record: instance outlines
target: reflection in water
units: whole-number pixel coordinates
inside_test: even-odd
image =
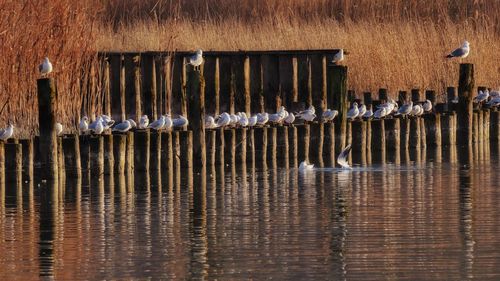
[[[62,279],[67,280],[98,279],[265,279],[269,278],[309,280],[388,279],[488,279],[500,274],[499,187],[498,158],[492,156],[488,143],[484,143],[476,148],[422,148],[418,151],[400,150],[400,166],[393,163],[398,157],[390,154],[382,163],[375,161],[366,167],[364,157],[352,157],[361,161],[353,171],[341,171],[327,168],[301,174],[295,169],[278,168],[272,161],[239,165],[209,165],[205,171],[192,171],[180,168],[159,174],[129,173],[110,176],[83,173],[81,177],[68,177],[56,187],[48,183],[24,185],[20,200],[16,189],[8,190],[11,185],[0,182],[0,269],[0,280]]]

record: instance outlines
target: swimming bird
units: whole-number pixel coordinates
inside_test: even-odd
[[[53,68],[51,62],[50,62],[48,57],[45,57],[42,63],[42,64],[39,65],[39,72],[41,73],[42,77],[46,77],[48,74],[52,72]]]
[[[313,170],[314,166],[314,164],[308,164],[308,162],[304,161],[300,163],[299,167],[299,171],[303,172],[308,171],[309,171]]]
[[[143,115],[140,117],[139,124],[139,129],[144,129],[148,128],[149,122],[148,116],[147,115]]]
[[[340,49],[334,56],[332,60],[332,63],[336,65],[340,62],[344,60],[344,50],[342,49]]]
[[[189,122],[185,116],[179,115],[179,117],[175,119],[172,120],[174,128],[175,127],[184,127],[188,126]]]
[[[338,111],[336,110],[326,109],[322,114],[322,121],[324,122],[328,122],[334,120],[334,118],[338,115]]]
[[[57,122],[56,121],[55,126],[56,135],[59,135],[57,136],[61,135],[61,134],[63,130],[63,125],[61,123]]]
[[[257,115],[254,115],[249,118],[248,119],[248,125],[246,126],[251,127],[252,127],[256,125],[258,120],[258,119]]]
[[[79,128],[82,133],[86,133],[88,130],[88,118],[89,117],[85,116],[80,120],[79,127]]]
[[[490,91],[486,90],[483,92],[484,91],[479,91],[478,95],[473,99],[474,103],[481,103],[486,100],[487,100],[489,96],[489,92]]]
[[[162,115],[159,119],[156,120],[149,124],[147,128],[149,128],[153,129],[157,131],[162,129],[164,127],[165,123],[165,116]]]
[[[458,48],[454,50],[449,54],[445,57],[448,58],[456,58],[454,57],[460,58],[464,58],[468,56],[470,49],[470,45],[468,41],[464,41],[464,43]]]
[[[351,150],[351,144],[349,144],[342,150],[337,159],[337,162],[342,168],[347,169],[351,169],[351,168],[347,160],[348,155]]]
[[[5,141],[12,137],[12,136],[14,132],[14,125],[10,123],[6,129],[1,129],[0,132],[0,140]]]
[[[191,64],[195,69],[199,69],[199,67],[203,62],[203,51],[200,49],[198,49],[195,53],[195,54],[189,57],[188,60],[188,64]]]
[[[129,131],[132,127],[132,126],[129,120],[126,120],[114,126],[112,129],[113,132],[117,131],[118,132],[124,133]]]
[[[257,124],[260,125],[265,125],[269,120],[269,115],[266,111],[265,113],[259,113],[255,116],[257,116]]]
[[[358,106],[356,102],[355,101],[352,105],[351,109],[348,111],[347,115],[347,119],[351,120],[351,121],[355,119],[359,114],[359,110]]]
[[[207,116],[205,119],[205,127],[206,129],[210,129],[217,128],[217,124],[215,123],[215,119],[211,116]]]
[[[426,112],[430,112],[432,109],[432,105],[431,101],[427,99],[422,106],[425,113]]]
[[[292,112],[288,113],[287,117],[283,120],[284,123],[288,125],[292,125],[293,124],[295,120],[295,116]]]

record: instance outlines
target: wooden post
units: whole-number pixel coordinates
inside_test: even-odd
[[[327,84],[325,74],[326,76],[326,57],[323,55],[311,55],[311,75],[312,91],[313,105],[315,106],[317,115],[320,116],[327,106]],[[343,70],[339,69],[335,76],[339,76],[338,79],[342,79],[343,74]],[[332,93],[333,101],[335,106],[338,100],[334,93]],[[333,88],[336,84],[342,80],[333,81]],[[345,70],[346,80],[347,78],[347,67]],[[346,96],[347,94],[347,84],[346,86]],[[337,66],[333,66],[334,69]]]
[[[406,150],[409,148],[410,142],[410,137],[411,123],[409,119],[410,118],[401,118],[400,121],[400,127],[401,131],[400,135],[401,139],[400,142],[401,148],[402,150]]]
[[[380,103],[384,103],[388,101],[388,90],[384,88],[380,88],[378,92],[378,99]]]
[[[263,75],[263,94],[265,98],[265,106],[266,112],[275,112],[281,105],[281,95],[279,87],[279,60],[277,56],[271,55],[262,55],[261,58],[262,67]]]
[[[440,117],[441,125],[442,145],[447,146],[451,145],[455,145],[455,140],[454,136],[455,132],[455,123],[454,125],[455,114],[451,112],[443,114]]]
[[[420,145],[420,139],[421,135],[420,128],[420,118],[416,117],[411,117],[410,120],[410,135],[409,144],[411,148],[419,147]]]
[[[149,172],[150,154],[150,134],[149,130],[136,130],[134,137],[134,154],[133,152],[134,158],[134,170],[141,172]]]
[[[255,167],[255,145],[254,130],[252,129],[246,132],[247,137],[246,141],[247,149],[246,147],[247,153],[247,163],[249,162],[251,165],[251,167]]]
[[[203,69],[203,75],[205,82],[205,102],[207,115],[208,114],[216,116],[220,114],[219,109],[219,96],[220,92],[219,85],[219,61],[218,57],[210,56],[205,58]]]
[[[263,127],[258,127],[254,129],[254,133],[255,155],[255,161],[259,163],[266,163],[267,155],[267,147],[268,139],[267,128]]]
[[[39,151],[41,162],[44,172],[44,178],[52,180],[58,180],[57,143],[57,136],[54,128],[56,120],[55,117],[56,103],[56,84],[54,79],[50,78],[37,79],[38,95],[39,129],[40,133],[39,147]]]
[[[73,171],[72,175],[80,175],[82,167],[81,163],[80,150],[80,143],[78,135],[74,134],[69,135],[65,135],[62,140],[63,149],[65,160],[64,158],[65,167],[66,171]]]
[[[336,146],[336,151],[341,151],[346,144],[347,115],[348,110],[347,91],[347,76],[348,70],[347,66],[333,65],[335,66],[328,66],[328,83],[329,91],[334,101],[334,109],[338,111],[339,113],[336,119],[336,126],[338,129],[335,142]]]
[[[206,156],[205,133],[205,83],[204,79],[201,75],[202,72],[190,68],[188,72],[187,93],[189,100],[189,115],[190,125],[193,135],[193,158],[195,167],[202,169],[206,167]]]
[[[277,132],[275,127],[270,127],[272,128],[268,128],[268,142],[267,155],[267,159],[268,163],[271,163],[272,167],[276,167],[277,165],[276,159],[277,155]]]
[[[224,140],[225,148],[224,146],[225,163],[231,165],[232,167],[235,163],[236,151],[235,153],[236,137],[235,130],[233,129],[228,129],[224,130]]]
[[[142,55],[143,60],[141,64],[142,74],[142,91],[144,100],[143,104],[144,110],[143,108],[144,114],[150,116],[154,120],[158,119],[157,110],[157,88],[156,65],[155,58],[154,54],[147,53]]]
[[[371,145],[371,150],[373,153],[373,158],[381,162],[381,163],[385,163],[385,151],[386,147],[385,128],[385,124],[384,120],[372,120],[371,123],[371,132],[372,138],[371,142],[372,146]]]
[[[352,151],[353,161],[357,163],[365,163],[366,161],[366,121],[356,120],[351,122],[352,144]]]
[[[446,111],[456,111],[456,107],[457,103],[455,102],[457,97],[456,87],[447,87],[446,90],[447,97],[446,104]]]
[[[386,119],[384,120],[384,124],[386,143],[386,151],[394,152],[398,152],[400,151],[401,143],[400,145],[401,136],[400,119],[396,118],[391,118],[393,119]]]
[[[298,94],[295,90],[297,89],[294,86],[294,78],[293,65],[294,57],[290,55],[279,55],[279,87],[282,91],[283,103],[287,108],[292,108],[293,103],[298,101]]]
[[[234,114],[235,106],[235,78],[232,71],[233,65],[231,56],[224,56],[220,58],[220,94],[221,92],[220,99],[220,112],[227,112],[230,114]]]
[[[421,94],[419,89],[412,89],[411,92],[411,98],[414,103],[422,101],[421,100]]]
[[[103,60],[103,78],[102,93],[104,97],[103,100],[103,113],[109,116],[112,116],[111,105],[111,90],[110,71],[111,73],[110,64],[110,57],[105,57]]]
[[[297,57],[297,65],[298,87],[299,101],[307,107],[313,103],[312,89],[311,72],[311,59],[306,55],[301,55]],[[329,94],[328,98],[330,106],[333,101],[333,96],[332,98]]]
[[[134,146],[135,139],[134,135],[135,136],[134,132],[129,131],[127,134],[127,143],[125,161],[126,172],[131,173],[134,171],[135,167],[135,163],[134,159],[135,149],[134,150],[135,144]]]
[[[190,169],[193,168],[193,132],[191,131],[180,131],[179,133],[180,155],[180,163],[182,168],[186,168]]]
[[[125,117],[125,68],[123,62],[123,55],[119,54],[110,56],[111,78],[110,87],[111,85],[111,108],[112,116],[114,120],[123,120]]]
[[[492,111],[490,114],[490,139],[498,142],[500,139],[500,111]]]
[[[262,75],[263,75],[262,69],[261,58],[259,55],[250,56],[250,80],[251,108],[252,112],[256,113],[265,111],[265,106],[263,88],[263,79]]]
[[[323,150],[323,158],[325,166],[327,166],[331,167],[335,166],[335,127],[334,123],[324,123],[324,128],[323,129],[324,133]]]
[[[277,144],[278,142],[277,151],[277,157],[279,161],[278,163],[282,163],[284,168],[288,168],[289,166],[289,146],[288,131],[288,127],[284,126],[281,126],[277,128]]]
[[[16,183],[16,187],[20,187],[22,183],[22,148],[21,144],[15,143],[5,143],[5,168],[7,177],[5,181]],[[18,194],[18,196],[22,196],[22,194]]]
[[[5,192],[5,163],[5,143],[2,141],[0,141],[0,208],[1,210],[4,206]]]
[[[221,165],[219,164],[224,164],[224,153],[225,144],[224,137],[224,129],[222,128],[216,130],[216,152],[217,150],[216,157],[216,164]]]
[[[427,114],[423,116],[425,124],[427,145],[431,147],[440,147],[442,143],[441,140],[441,121],[439,112],[434,114]]]
[[[156,173],[160,172],[161,168],[161,148],[162,150],[161,141],[161,132],[156,131],[152,131],[151,133],[150,131],[150,164],[149,162],[150,167],[149,169],[150,171],[154,171]]]
[[[125,96],[126,94],[125,103],[125,110],[124,115],[134,116],[137,121],[142,114],[141,99],[141,59],[140,55],[126,55],[125,58]]]
[[[368,110],[368,106],[372,105],[372,97],[371,92],[366,92],[364,93],[363,94],[363,101],[364,103],[367,107]]]
[[[437,103],[437,96],[435,91],[433,90],[426,90],[425,92],[425,96],[426,100],[428,100],[432,103],[433,107],[435,107]]]
[[[113,148],[114,168],[114,172],[118,173],[119,174],[124,174],[125,170],[126,155],[127,137],[125,134],[117,134],[113,135]]]
[[[171,109],[172,113],[182,114],[180,115],[186,116],[187,111],[186,98],[186,88],[185,90],[186,82],[184,79],[186,78],[186,66],[184,61],[184,57],[176,56],[173,58],[173,62],[172,71],[173,71],[172,78],[172,92]]]
[[[398,100],[401,105],[407,103],[408,99],[408,93],[405,91],[399,91],[398,96]]]
[[[310,128],[308,124],[303,124],[305,125],[297,126],[297,130],[298,142],[297,141],[298,149],[298,159],[299,163],[303,161],[307,161],[308,162],[310,161],[309,156],[310,134]]]
[[[172,71],[172,61],[173,59],[171,55],[168,55],[164,57],[163,62],[163,68],[162,76],[163,74],[164,102],[164,107],[163,112],[166,113],[171,114],[172,94],[172,84],[173,80]]]
[[[109,175],[113,174],[114,166],[114,151],[113,146],[114,142],[113,139],[113,135],[109,134],[107,135],[103,135],[104,139],[104,174]]]
[[[460,64],[459,85],[458,92],[459,98],[459,102],[457,108],[457,141],[459,145],[472,145],[472,131],[473,105],[472,101],[475,84],[474,75],[474,68],[473,64]]]
[[[231,75],[233,83],[234,93],[234,102],[235,112],[247,112],[247,108],[249,110],[250,105],[250,101],[249,99],[250,95],[249,88],[246,87],[245,71],[246,71],[245,67],[246,55],[235,55],[231,57],[232,61],[231,70]],[[246,98],[248,93],[248,99]]]
[[[20,140],[20,142],[22,146],[22,151],[23,161],[22,166],[24,167],[23,170],[23,181],[28,182],[33,181],[34,171],[34,148],[33,139],[22,139],[24,140]]]
[[[89,138],[90,154],[90,164],[91,172],[95,173],[97,177],[101,176],[104,172],[104,142],[102,137],[100,136],[92,136]]]
[[[240,129],[236,129],[236,161],[239,163],[246,163],[247,159],[247,129],[245,128],[238,128]]]
[[[174,154],[173,149],[173,141],[172,132],[161,132],[161,170],[163,171],[167,171],[167,174],[171,174],[173,169]]]
[[[290,166],[291,167],[298,167],[298,135],[297,128],[295,127],[289,127],[288,130],[288,139],[289,151],[288,155]]]

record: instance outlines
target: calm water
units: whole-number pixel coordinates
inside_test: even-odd
[[[22,191],[6,183],[0,210],[0,280],[24,280],[153,279],[210,279],[233,280],[243,279],[314,280],[363,279],[369,280],[392,279],[476,280],[500,279],[500,174],[498,170],[498,151],[491,149],[448,151],[441,154],[425,151],[418,157],[399,159],[400,165],[376,163],[346,172],[327,168],[304,174],[277,167],[209,167],[206,175],[181,171],[172,174],[105,177],[85,174],[79,179],[68,175],[65,184],[52,193],[46,192],[54,187],[43,183],[23,186]]]

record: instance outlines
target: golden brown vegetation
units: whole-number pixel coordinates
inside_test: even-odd
[[[287,0],[201,0],[197,1],[175,0],[89,0],[84,2],[67,0],[42,1],[38,0],[22,1],[8,0],[0,2],[0,108],[8,100],[8,105],[0,115],[0,127],[5,124],[8,116],[21,126],[36,124],[36,92],[37,65],[44,56],[49,56],[54,63],[59,91],[59,118],[67,124],[73,123],[78,116],[82,103],[99,104],[99,88],[89,91],[84,87],[90,66],[95,60],[95,51],[108,50],[114,51],[186,49],[202,48],[206,50],[344,48],[349,50],[350,54],[345,63],[350,67],[349,86],[358,92],[387,86],[391,91],[416,87],[440,90],[447,86],[456,84],[458,61],[444,60],[445,54],[466,39],[471,42],[472,53],[465,61],[475,63],[477,84],[499,87],[500,1],[474,0],[447,1],[415,0]]]

